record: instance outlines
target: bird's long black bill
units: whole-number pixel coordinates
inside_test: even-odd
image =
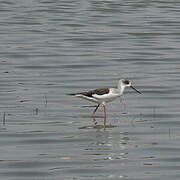
[[[137,93],[142,94],[142,93],[132,86],[130,86],[131,88],[137,92]]]

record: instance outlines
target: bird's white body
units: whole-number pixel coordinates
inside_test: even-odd
[[[91,97],[85,95],[81,93],[78,93],[74,95],[77,97],[78,97],[88,100],[92,102],[94,102],[98,104],[102,104],[105,105],[105,104],[114,100],[118,97],[120,97],[123,93],[126,86],[122,83],[122,80],[119,80],[118,85],[118,87],[116,88],[108,88],[109,92],[104,94],[99,94],[101,95],[94,93],[93,92]],[[102,89],[97,89],[97,93],[98,91],[99,90],[104,90]],[[105,87],[104,89],[106,89]]]
[[[93,94],[92,97],[89,97],[82,94],[80,94],[74,95],[77,97],[79,97],[90,101],[98,104],[104,104],[112,101],[118,97],[122,96],[121,95],[119,92],[115,92],[116,89],[112,88],[111,89],[110,87],[109,92],[110,93],[101,95],[95,94]]]

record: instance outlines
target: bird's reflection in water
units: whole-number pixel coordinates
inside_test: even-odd
[[[95,128],[98,130],[94,131],[88,132],[88,136],[92,136],[92,141],[87,145],[86,152],[88,155],[93,156],[93,159],[97,161],[100,160],[110,160],[127,159],[128,157],[128,144],[130,140],[128,132],[118,133],[117,132],[113,133],[109,132],[110,130],[111,129],[106,129],[106,131],[102,131],[103,125],[100,129],[100,125],[99,124],[99,128]]]
[[[106,125],[105,126],[103,125],[98,124],[98,123],[95,117],[91,118],[93,119],[92,122],[93,120],[93,124],[80,127],[78,128],[81,129],[102,129],[106,130],[108,128],[114,128],[118,126],[114,125],[110,125],[112,124]]]

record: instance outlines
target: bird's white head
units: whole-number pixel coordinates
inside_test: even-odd
[[[131,86],[131,82],[129,80],[125,79],[121,79],[120,82],[121,80],[122,86],[129,87]]]
[[[131,86],[131,82],[129,80],[125,79],[120,79],[118,83],[118,89],[122,89],[121,90],[123,89],[123,91],[125,87],[127,87]]]
[[[133,87],[131,81],[130,81],[126,79],[120,79],[118,83],[118,88],[121,92],[122,95],[125,88],[126,87],[130,87],[134,90],[140,94],[142,93],[140,92],[135,88]]]

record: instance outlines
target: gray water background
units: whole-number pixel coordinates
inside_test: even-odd
[[[180,180],[180,174],[180,58],[180,2],[176,0],[82,0],[0,0],[0,121],[0,180],[64,180],[85,179],[90,180],[94,179],[101,180],[107,179],[138,180]],[[107,123],[116,126],[108,129],[93,129],[93,121],[90,115],[94,108],[81,106],[93,105],[88,102],[68,96],[65,94],[102,87],[115,87],[119,78],[129,78],[135,87],[144,94],[140,95],[127,88],[123,100],[117,100],[107,105]],[[96,119],[99,125],[103,124],[103,108],[99,108]]]

